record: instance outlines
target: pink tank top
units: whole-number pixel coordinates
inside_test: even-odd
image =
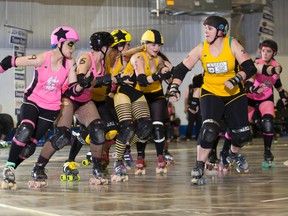
[[[248,92],[247,97],[254,100],[264,100],[271,96],[273,93],[273,87],[276,81],[279,77],[279,75],[275,74],[272,76],[268,76],[261,74],[256,74],[254,84],[255,87],[261,86],[260,87],[264,88],[264,90],[263,92],[259,94],[253,93],[249,93]],[[257,61],[261,64],[264,64],[264,62],[261,58]],[[274,60],[272,60],[272,66],[276,66],[276,61]]]
[[[80,102],[87,102],[91,100],[91,89],[94,87],[92,86],[88,89],[84,89],[83,93],[78,97],[71,96],[70,98],[73,100]],[[103,76],[105,72],[105,68],[103,66],[103,61],[102,64],[102,70],[99,74],[96,70],[96,66],[93,55],[90,51],[89,55],[92,63],[90,69],[88,70],[92,71],[94,77],[98,77]]]
[[[67,59],[65,63],[65,68],[63,67],[58,71],[52,71],[51,62],[51,50],[46,53],[46,62],[39,67],[35,67],[34,76],[30,85],[26,88],[24,93],[27,99],[37,104],[39,107],[50,110],[59,110],[61,103],[61,90],[63,85],[67,79],[70,69]]]

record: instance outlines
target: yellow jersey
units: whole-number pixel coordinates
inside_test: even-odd
[[[202,65],[204,69],[204,75],[202,88],[216,95],[221,96],[229,96],[234,95],[240,92],[239,85],[236,85],[234,89],[231,90],[224,86],[224,82],[229,79],[234,77],[236,74],[236,66],[237,68],[236,60],[231,50],[231,43],[233,38],[226,36],[224,40],[222,51],[216,58],[211,54],[209,49],[209,45],[206,40],[203,43],[202,54],[201,59]]]

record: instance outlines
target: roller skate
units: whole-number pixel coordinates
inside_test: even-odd
[[[77,168],[79,165],[79,164],[73,161],[68,161],[64,163],[63,168],[63,174],[60,175],[60,180],[62,181],[66,181],[70,182],[75,181],[80,181],[80,177],[79,172],[77,169]]]
[[[116,162],[115,160],[114,166],[114,170],[111,176],[111,181],[114,181],[119,182],[124,181],[122,182],[128,181],[129,177],[128,179],[127,171],[123,163],[123,160],[117,160]]]
[[[31,188],[46,188],[48,185],[47,178],[48,180],[47,174],[46,176],[44,165],[40,163],[36,163],[33,168],[32,173],[31,171],[31,176],[33,180],[32,181],[28,181],[28,187]]]
[[[3,179],[1,183],[1,188],[4,189],[15,190],[17,189],[17,185],[15,181],[15,179],[14,168],[12,166],[8,166],[3,169],[3,174],[2,172]]]
[[[86,155],[86,159],[82,160],[82,164],[83,166],[87,166],[91,164],[92,162],[92,155],[90,150]]]
[[[146,170],[145,169],[146,165],[144,160],[143,157],[138,157],[136,164],[135,175],[142,176],[140,175],[144,175],[146,174]]]
[[[156,174],[166,174],[167,172],[166,163],[163,155],[159,155],[158,158],[158,166],[156,168]]]
[[[110,182],[109,181],[106,177],[105,173],[103,171],[102,165],[102,161],[100,160],[97,160],[93,161],[93,173],[94,177],[89,179],[89,184],[92,185],[106,185]]]
[[[218,170],[222,172],[222,171],[225,172],[230,171],[230,165],[227,161],[226,158],[227,158],[229,154],[229,150],[224,150],[220,152],[220,160]]]
[[[211,171],[211,170],[216,169],[218,170],[219,160],[217,157],[217,154],[216,149],[212,149],[210,153],[209,152],[208,161],[205,165],[205,168]]]
[[[264,162],[262,162],[262,167],[265,168],[275,168],[275,163],[273,162],[274,158],[274,156],[270,150],[266,151],[265,150],[264,157]]]
[[[164,158],[167,166],[171,165],[175,165],[175,161],[174,161],[173,157],[169,151],[167,150],[168,151],[164,151]]]
[[[206,184],[208,180],[206,179],[208,178],[203,177],[204,173],[204,170],[205,162],[201,161],[197,161],[196,163],[196,167],[192,169],[191,174],[192,178],[191,181],[191,185],[202,185]]]
[[[7,148],[9,146],[8,143],[4,140],[0,140],[0,148]]]
[[[124,163],[126,167],[127,170],[131,170],[132,166],[134,165],[134,161],[132,157],[131,152],[130,146],[126,146],[126,147],[123,159],[124,159]]]
[[[236,170],[239,174],[240,173],[243,171],[244,173],[248,173],[249,171],[249,166],[245,158],[242,154],[238,153],[232,153],[230,149],[229,152],[229,154],[226,159],[226,160],[229,164],[233,164],[231,163],[235,162],[237,166],[236,165]]]

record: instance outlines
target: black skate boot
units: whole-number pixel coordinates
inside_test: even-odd
[[[123,160],[116,160],[114,164],[114,168],[113,172],[111,176],[111,181],[117,181],[115,182],[124,181],[128,181],[128,177],[126,167],[124,165]]]
[[[275,163],[273,162],[274,158],[274,156],[270,150],[265,150],[264,155],[264,162],[262,162],[262,167],[265,168],[273,168],[275,167]]]
[[[15,180],[14,168],[12,166],[8,166],[3,169],[2,177],[3,175],[3,180],[1,184],[1,188],[4,189],[8,189],[15,190],[17,187]]]
[[[226,159],[227,159],[227,158],[229,154],[229,150],[222,150],[220,153],[220,160],[219,167],[219,171],[221,171],[225,172],[230,171],[230,166]]]
[[[44,188],[48,186],[48,182],[47,181],[48,177],[45,172],[45,165],[40,163],[36,163],[33,168],[32,173],[31,171],[31,176],[33,180],[28,182],[28,187],[31,188],[31,187],[38,188]]]
[[[134,161],[132,157],[131,152],[130,146],[126,146],[125,153],[124,152],[124,157],[123,157],[126,168],[126,169],[131,170],[132,166],[134,166]]]
[[[90,186],[91,185],[107,185],[109,182],[107,178],[106,180],[106,176],[104,171],[103,170],[102,164],[102,160],[93,160],[93,175],[94,177],[89,179]]]
[[[164,152],[164,158],[167,166],[172,165],[176,164],[175,163],[174,159],[171,153],[167,150],[165,151]]]
[[[63,174],[60,175],[60,180],[63,181],[70,181],[68,182],[76,181],[80,181],[80,177],[79,172],[77,168],[79,165],[79,164],[73,161],[68,161],[64,163],[63,168]]]
[[[232,164],[234,162],[237,164],[236,169],[236,170],[239,174],[242,170],[243,171],[246,173],[249,172],[249,167],[248,163],[243,155],[239,153],[234,153],[230,151],[232,150],[229,150],[229,154],[227,158],[226,157],[226,161],[230,164]]]
[[[192,169],[191,174],[192,178],[191,181],[191,185],[202,185],[207,183],[207,180],[204,176],[203,178],[204,172],[204,170],[205,162],[201,161],[197,161],[196,163],[196,167]]]

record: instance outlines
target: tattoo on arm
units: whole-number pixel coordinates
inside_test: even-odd
[[[190,56],[188,55],[187,54],[186,59],[189,59]]]
[[[82,58],[82,60],[81,58],[79,64],[85,64],[86,62],[86,58]]]
[[[241,50],[242,54],[245,54],[247,52],[243,49]]]

